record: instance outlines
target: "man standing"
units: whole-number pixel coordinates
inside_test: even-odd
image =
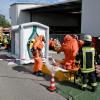
[[[96,81],[95,65],[95,50],[92,46],[92,39],[91,35],[84,35],[83,39],[84,43],[83,47],[79,50],[79,56],[78,54],[77,58],[80,62],[80,68],[82,79],[81,89],[84,90],[86,90],[87,84],[87,82],[89,82],[92,88],[91,90],[93,93],[96,89],[97,84]]]
[[[33,51],[32,52],[34,60],[33,73],[34,74],[38,76],[42,76],[43,75],[42,71],[43,63],[41,55],[41,52],[44,46],[43,44],[44,38],[44,36],[40,35],[36,37],[35,40],[34,44],[33,45]]]

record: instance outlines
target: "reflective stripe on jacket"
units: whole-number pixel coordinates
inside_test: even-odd
[[[94,59],[95,55],[95,49],[92,47],[83,47],[82,50],[82,54],[83,56],[81,60],[83,60],[82,63],[81,68],[81,72],[85,73],[89,73],[90,72],[95,71]]]

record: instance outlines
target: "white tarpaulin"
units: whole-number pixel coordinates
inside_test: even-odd
[[[29,48],[28,47],[28,42],[33,39],[38,35],[44,35],[46,42],[45,44],[44,42],[44,47],[42,51],[43,56],[44,58],[48,58],[48,49],[49,33],[49,27],[39,23],[35,22],[30,22],[32,23],[27,23],[16,26],[12,26],[12,37],[15,37],[13,38],[12,39],[12,50],[15,55],[17,59],[21,59],[19,60],[20,62],[20,64],[24,64],[33,62],[32,55],[32,54]]]

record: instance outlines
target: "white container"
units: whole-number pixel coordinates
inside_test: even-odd
[[[33,60],[31,52],[28,47],[28,41],[33,39],[34,38],[38,35],[44,35],[46,42],[45,44],[44,42],[44,47],[42,51],[43,55],[43,59],[47,59],[48,57],[48,50],[49,46],[48,48],[49,38],[49,27],[45,25],[41,24],[37,22],[32,22],[23,24],[20,25],[12,26],[12,36],[11,49],[11,53],[14,54],[14,55],[16,59],[21,64],[25,64],[30,63],[35,61]]]

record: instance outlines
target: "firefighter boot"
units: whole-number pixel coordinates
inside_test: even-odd
[[[86,87],[81,87],[81,88],[84,92],[86,89]]]
[[[85,91],[87,87],[87,84],[82,84],[81,89],[81,90]]]
[[[97,87],[96,86],[92,86],[91,92],[95,92]]]
[[[38,74],[38,72],[32,72],[34,73],[32,74],[37,76]]]
[[[37,76],[43,76],[43,73],[40,71],[39,70]]]

